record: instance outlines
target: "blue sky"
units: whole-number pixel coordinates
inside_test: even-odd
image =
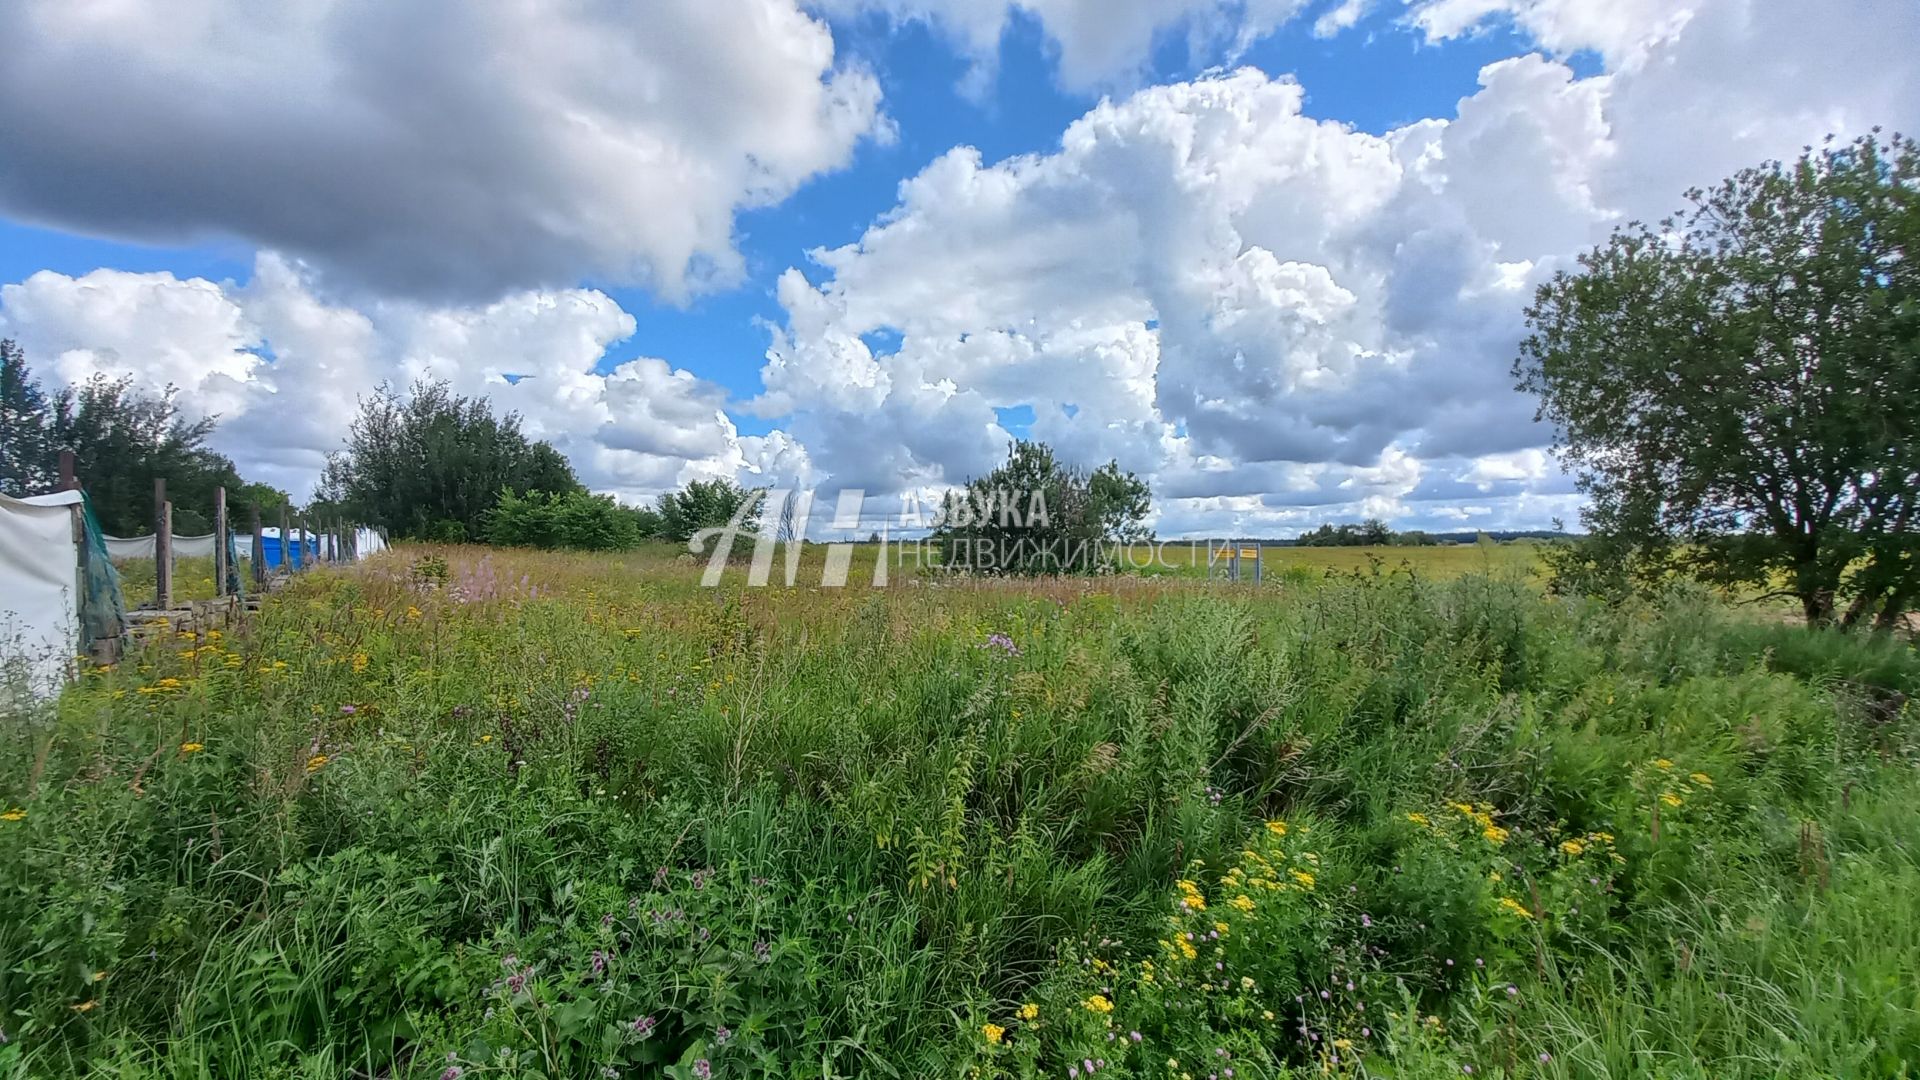
[[[1007,437],[1042,437],[1087,462],[1112,457],[1155,481],[1163,532],[1277,532],[1375,513],[1417,527],[1535,527],[1578,512],[1579,499],[1506,376],[1530,288],[1621,221],[1673,208],[1683,188],[1840,130],[1903,126],[1918,110],[1913,59],[1894,47],[1910,5],[1747,0],[1373,0],[1352,27],[1329,28],[1333,0],[977,3],[943,0],[667,0],[651,11],[531,16],[468,11],[449,21],[410,1],[369,13],[332,0],[311,0],[307,29],[247,17],[239,0],[211,0],[197,21],[135,3],[115,21],[72,22],[53,0],[26,0],[0,18],[17,60],[0,78],[0,126],[12,152],[0,165],[0,333],[21,339],[45,382],[128,372],[222,418],[221,444],[246,470],[299,491],[372,383],[440,377],[519,411],[598,488],[636,499],[704,474],[755,482],[931,491],[988,467]],[[1887,77],[1846,80],[1847,63]]]

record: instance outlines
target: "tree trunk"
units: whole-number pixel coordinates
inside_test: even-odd
[[[1814,627],[1825,627],[1831,624],[1833,617],[1834,595],[1830,588],[1815,588],[1800,591],[1799,596],[1803,605],[1803,610],[1807,624]]]

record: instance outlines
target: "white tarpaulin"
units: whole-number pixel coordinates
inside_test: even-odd
[[[126,538],[108,536],[104,537],[110,557],[116,560],[151,559],[155,557],[154,535]],[[212,533],[201,536],[183,536],[175,534],[172,538],[172,551],[175,558],[194,557],[212,557],[215,550],[215,538]]]
[[[69,491],[19,500],[0,495],[0,670],[9,683],[17,674],[26,678],[28,693],[37,696],[57,691],[79,646],[79,544],[75,520],[81,493]]]

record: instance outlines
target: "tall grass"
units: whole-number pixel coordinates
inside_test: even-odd
[[[651,551],[611,558],[441,549],[306,575],[232,635],[155,644],[40,710],[0,719],[0,853],[0,1067],[6,1074],[153,1077],[880,1075],[1221,1075],[1896,1076],[1920,1059],[1920,937],[1912,647],[1755,623],[1701,598],[1621,611],[1544,598],[1523,579],[1359,576],[1239,589],[1136,579],[973,584],[928,576],[887,589],[698,589],[698,569]]]

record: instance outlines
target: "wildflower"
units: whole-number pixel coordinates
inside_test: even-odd
[[[1265,827],[1269,832],[1278,837],[1285,837],[1289,833],[1289,828],[1285,822],[1280,820],[1270,820],[1265,823]]]
[[[1113,1006],[1109,999],[1102,995],[1096,994],[1091,996],[1083,1003],[1085,1008],[1092,1012],[1099,1014],[1105,1014],[1113,1012]]]
[[[1676,808],[1683,805],[1684,801],[1680,796],[1671,791],[1663,791],[1660,796],[1660,801],[1665,805],[1671,808]]]
[[[985,1023],[980,1030],[989,1044],[1001,1044],[1005,1031],[1002,1026],[991,1023]]]
[[[1427,816],[1421,813],[1415,812],[1406,813],[1406,819],[1412,823],[1424,827],[1430,826],[1430,822]]]
[[[719,1026],[715,1032],[715,1045],[723,1045],[730,1040],[733,1034],[730,1029],[724,1026]]]
[[[1250,977],[1246,976],[1242,976],[1240,980],[1240,985],[1243,990],[1252,990],[1256,982]]]
[[[349,704],[344,704],[340,706],[340,711],[342,715],[351,716],[356,714],[357,710],[356,706]]]
[[[449,1065],[440,1075],[439,1080],[458,1080],[463,1074],[463,1069],[457,1065]]]
[[[96,1007],[97,1002],[90,1000],[88,1001],[79,1003],[69,1006],[72,1010],[78,1013],[85,1013],[90,1011]]]
[[[1000,649],[1002,657],[1013,657],[1021,655],[1021,650],[1007,634],[996,632],[988,636],[984,643],[976,647],[984,649]]]
[[[1488,824],[1483,827],[1482,834],[1485,839],[1496,845],[1504,844],[1510,834],[1508,829],[1492,824]]]
[[[1034,1020],[1038,1017],[1040,1010],[1038,1005],[1033,1003],[1025,1003],[1018,1009],[1018,1015],[1021,1020],[1030,1022]]]
[[[1502,909],[1521,917],[1530,919],[1534,917],[1534,913],[1512,897],[1501,897],[1498,904]]]
[[[1571,857],[1578,856],[1584,852],[1585,846],[1581,840],[1571,838],[1561,842],[1559,848],[1563,853]]]
[[[8,810],[0,814],[0,821],[13,822],[18,822],[24,820],[27,816],[26,810],[16,807]]]
[[[1663,771],[1670,770],[1674,767],[1674,763],[1670,759],[1660,758],[1655,761],[1654,765]]]
[[[1316,880],[1313,874],[1306,871],[1296,869],[1290,872],[1294,879],[1303,889],[1310,890],[1314,888]]]
[[[189,754],[199,752],[205,749],[204,744],[197,742],[185,742],[180,745],[180,752],[184,754]]]
[[[306,766],[306,771],[310,774],[315,773],[325,766],[329,762],[329,757],[324,754],[315,754],[308,759]]]
[[[631,1022],[630,1029],[636,1037],[645,1037],[652,1031],[657,1024],[657,1019],[653,1016],[650,1015],[636,1018]]]
[[[1138,1030],[1133,1030],[1128,1032],[1128,1037],[1130,1041],[1136,1044],[1142,1042],[1143,1038],[1142,1034]]]
[[[695,1061],[692,1067],[694,1075],[701,1080],[710,1080],[712,1070],[710,1061],[704,1057]]]
[[[354,673],[361,674],[365,672],[370,662],[369,656],[363,652],[356,652],[351,659],[351,665]]]

